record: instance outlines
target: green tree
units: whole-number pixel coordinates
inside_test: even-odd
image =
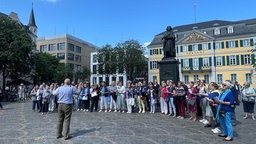
[[[128,79],[132,80],[137,76],[143,76],[142,72],[145,67],[146,65],[147,67],[147,61],[144,56],[143,53],[144,49],[140,43],[138,41],[134,40],[129,40],[121,43],[118,43],[114,48],[110,45],[106,45],[102,47],[103,48],[99,50],[98,57],[98,63],[99,61],[98,70],[99,74],[107,74],[105,75],[111,74],[115,74],[118,69],[118,73],[126,73],[128,77]]]
[[[73,72],[69,66],[65,64],[61,63],[60,62],[57,68],[56,67],[56,72],[54,76],[54,81],[59,83],[63,83],[64,79],[66,78],[70,78],[72,81],[73,76]]]
[[[82,70],[83,71],[76,71],[75,74],[75,81],[82,80],[88,79],[87,78],[90,76],[91,72],[90,74],[90,69],[88,67],[84,66]]]
[[[128,79],[132,80],[137,76],[142,76],[143,74],[141,73],[147,64],[147,61],[144,55],[143,54],[144,49],[140,43],[136,40],[128,40],[124,42],[117,44],[116,48],[120,49],[118,54],[119,60],[119,67],[123,62],[123,66],[126,73],[128,77]]]
[[[20,23],[9,18],[4,16],[0,16],[0,70],[3,77],[3,89],[5,89],[5,81],[7,76],[9,75],[15,78],[19,78],[30,73],[32,68],[33,68],[33,49],[35,48],[35,44],[32,41],[32,40],[28,34]]]
[[[53,82],[54,80],[55,75],[57,68],[59,65],[59,59],[58,59],[50,54],[46,53],[39,53],[37,56],[36,60],[36,64],[35,71],[37,77],[40,77],[40,82]],[[36,82],[39,83],[39,81]]]

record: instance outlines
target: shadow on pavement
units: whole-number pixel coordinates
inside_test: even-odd
[[[75,130],[76,131],[72,133],[72,137],[75,137],[83,135],[87,133],[89,133],[97,131],[101,129],[101,127],[97,127],[99,128],[92,128],[90,129],[78,130],[79,129]]]

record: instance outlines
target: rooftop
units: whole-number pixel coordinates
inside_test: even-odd
[[[99,47],[95,45],[85,41],[69,34],[60,34],[62,35],[57,35],[44,37],[40,37],[36,40],[38,41],[42,41],[49,40],[59,39],[66,38],[71,39],[80,43],[82,43],[91,47],[93,47],[97,49],[99,49]]]

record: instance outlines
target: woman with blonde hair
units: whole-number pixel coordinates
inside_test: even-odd
[[[244,119],[247,119],[248,118],[248,114],[251,114],[253,120],[255,120],[254,113],[255,97],[255,91],[251,86],[250,88],[250,84],[247,82],[245,82],[244,85],[244,89],[242,91],[242,97],[243,107],[245,114]]]

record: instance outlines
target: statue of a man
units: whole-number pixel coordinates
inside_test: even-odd
[[[164,58],[171,58],[176,57],[175,44],[175,37],[173,33],[172,28],[171,26],[167,26],[166,31],[163,35],[163,39],[162,37],[163,42],[163,46]]]

